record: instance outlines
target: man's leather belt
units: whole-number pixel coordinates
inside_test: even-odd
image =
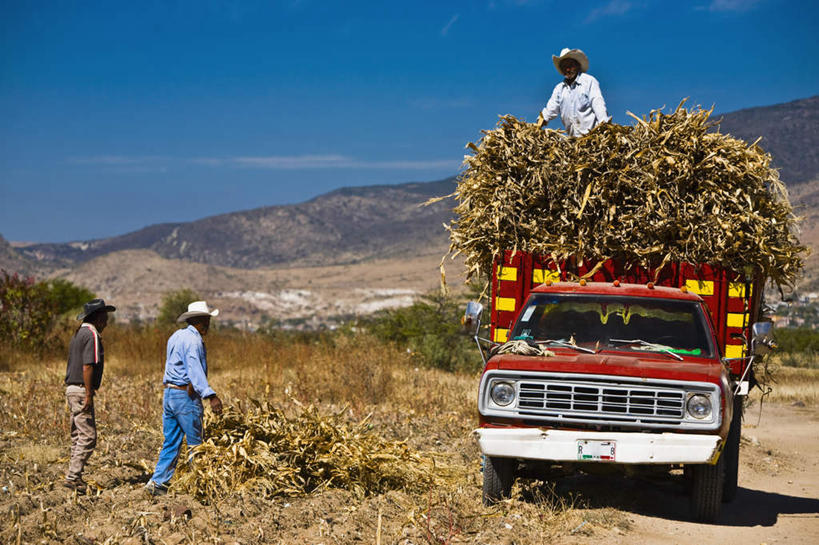
[[[188,389],[189,385],[180,386],[175,384],[169,383],[165,383],[164,386],[168,388],[171,388],[179,390],[188,391]]]

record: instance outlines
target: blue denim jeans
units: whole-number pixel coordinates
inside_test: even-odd
[[[156,485],[167,486],[173,475],[176,467],[184,435],[187,441],[188,448],[201,444],[202,440],[203,420],[203,406],[200,398],[191,399],[186,391],[167,388],[164,390],[163,407],[163,427],[164,441],[154,473],[151,479]]]

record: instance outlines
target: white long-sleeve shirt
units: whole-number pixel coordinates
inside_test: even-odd
[[[546,124],[559,115],[569,135],[575,137],[588,133],[592,128],[601,123],[609,120],[604,99],[601,93],[598,81],[592,76],[586,73],[580,73],[571,85],[567,84],[564,80],[555,87],[546,107],[540,112]]]

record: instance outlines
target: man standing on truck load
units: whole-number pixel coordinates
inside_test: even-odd
[[[115,312],[115,306],[106,305],[103,299],[95,299],[84,304],[83,311],[76,318],[82,322],[70,341],[65,381],[67,402],[70,412],[71,448],[69,466],[64,486],[81,494],[86,492],[87,485],[82,478],[84,468],[96,445],[97,436],[93,398],[100,386],[104,365],[104,351],[100,334],[108,324],[108,312]]]
[[[564,48],[558,56],[552,56],[553,63],[560,74],[564,76],[564,80],[555,87],[546,107],[542,109],[540,116],[543,126],[559,115],[569,135],[573,137],[582,136],[598,125],[609,120],[605,104],[597,79],[587,73],[589,65],[588,58],[582,50]]]
[[[163,381],[164,385],[163,408],[163,427],[164,441],[153,476],[146,485],[146,490],[152,495],[164,495],[175,470],[184,434],[189,449],[202,443],[203,419],[204,410],[201,399],[208,399],[213,412],[219,415],[222,411],[222,402],[208,383],[206,353],[203,337],[207,334],[211,319],[219,314],[218,308],[210,311],[205,301],[196,301],[188,305],[188,310],[179,316],[177,322],[187,322],[188,326],[173,333],[167,342],[167,356]]]

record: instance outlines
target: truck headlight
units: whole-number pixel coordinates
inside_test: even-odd
[[[515,389],[513,385],[507,382],[495,382],[491,389],[490,395],[495,404],[502,406],[506,406],[512,403],[515,398]]]
[[[693,417],[700,420],[709,418],[712,413],[712,405],[708,396],[700,394],[695,394],[689,398],[686,406],[688,414]]]

